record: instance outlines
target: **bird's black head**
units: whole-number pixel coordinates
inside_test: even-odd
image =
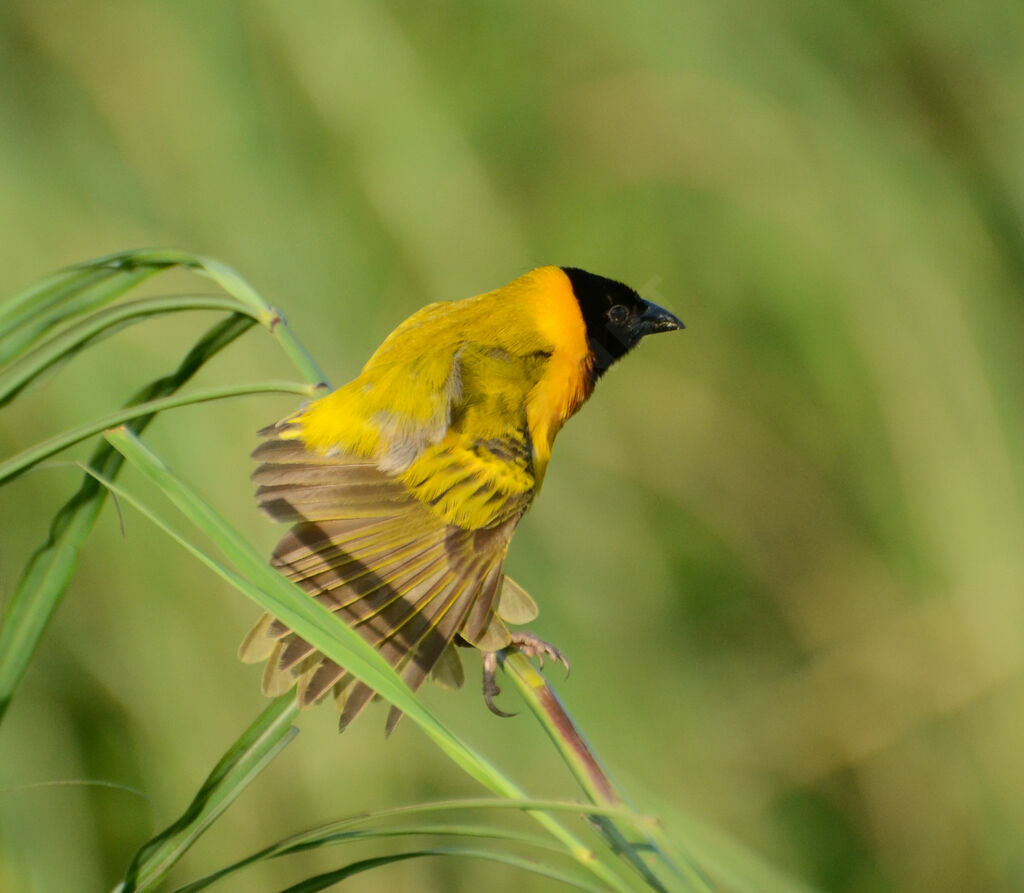
[[[594,358],[593,374],[596,379],[615,361],[626,354],[645,335],[684,328],[684,324],[670,312],[640,297],[634,290],[619,282],[572,267],[562,267],[569,279],[584,319],[588,341]]]

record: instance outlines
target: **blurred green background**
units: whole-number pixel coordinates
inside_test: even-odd
[[[628,282],[682,316],[687,332],[650,341],[602,381],[594,399],[561,435],[542,497],[518,531],[507,568],[542,604],[534,630],[566,649],[575,669],[559,690],[622,786],[700,856],[692,831],[716,828],[807,883],[829,891],[1024,891],[1024,301],[1024,13],[1018,3],[641,1],[378,2],[7,0],[0,9],[0,296],[67,264],[126,247],[175,246],[228,261],[279,307],[336,384],[352,376],[391,327],[425,302],[486,291],[541,263],[575,264]],[[217,758],[262,706],[258,669],[235,662],[236,645],[258,612],[126,508],[123,525],[109,506],[0,733],[0,889],[13,892],[109,889],[140,842],[178,815]],[[385,744],[379,707],[339,738],[329,707],[304,715],[301,735],[185,859],[175,877],[182,881],[318,821],[385,805],[480,792],[408,722]],[[0,455],[119,405],[139,384],[171,369],[208,321],[181,317],[124,331],[0,413]],[[261,397],[177,411],[158,420],[146,440],[268,551],[280,532],[256,514],[248,476],[256,429],[292,409],[292,399]],[[501,721],[483,709],[473,663],[466,691],[424,694],[474,744],[538,795],[576,795],[541,733],[527,716]],[[6,596],[79,472],[60,466],[34,472],[0,491],[0,593]],[[485,865],[444,860],[410,862],[352,881],[350,890],[547,890],[551,885]],[[291,375],[275,344],[256,330],[213,363],[198,385]],[[342,860],[329,850],[264,866],[222,889],[272,891]],[[144,792],[69,786],[30,786],[62,779],[109,779]],[[206,290],[201,280],[159,278],[155,290]]]

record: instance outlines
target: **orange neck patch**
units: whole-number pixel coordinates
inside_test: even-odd
[[[526,276],[531,277],[531,315],[543,339],[554,347],[544,374],[531,393],[527,405],[527,420],[533,442],[535,472],[539,486],[549,460],[554,439],[564,422],[576,412],[593,390],[593,380],[590,374],[592,360],[584,320],[568,276],[558,267],[549,266],[536,269]]]

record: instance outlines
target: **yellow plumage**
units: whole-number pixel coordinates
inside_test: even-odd
[[[585,377],[588,349],[584,327],[569,281],[559,267],[541,267],[499,290],[461,301],[436,303],[424,307],[394,330],[367,363],[359,377],[292,417],[288,437],[299,437],[310,448],[324,452],[339,451],[375,458],[383,470],[402,474],[411,485],[420,487],[440,470],[457,477],[462,464],[510,496],[528,492],[543,475],[556,431],[585,399],[588,387]],[[533,474],[473,450],[479,442],[514,442],[524,447],[524,433],[530,433]],[[485,527],[492,519],[482,501],[469,505],[447,501],[445,519],[464,527]],[[422,493],[427,500],[437,496],[441,483],[436,479]],[[524,319],[537,321],[539,325],[523,326]]]
[[[513,641],[501,615],[513,623],[531,619],[536,607],[520,588],[503,582],[502,566],[511,534],[541,485],[556,432],[587,398],[609,350],[613,359],[633,345],[608,340],[608,331],[591,331],[593,310],[625,300],[638,323],[652,307],[622,285],[570,269],[542,267],[495,291],[461,301],[430,304],[393,330],[354,380],[262,432],[267,439],[254,455],[262,463],[254,474],[261,506],[271,517],[296,524],[274,551],[273,563],[377,646],[415,688],[436,665],[449,684],[462,677],[454,650],[455,637],[489,652]],[[333,687],[346,725],[373,694],[273,619],[264,617],[242,644],[243,660],[267,660],[264,692],[279,693],[297,680],[301,702],[312,703]]]

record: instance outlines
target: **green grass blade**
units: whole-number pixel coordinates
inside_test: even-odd
[[[348,670],[401,710],[469,775],[492,791],[502,796],[523,799],[523,791],[461,740],[418,700],[398,674],[358,633],[342,623],[327,609],[307,596],[304,591],[275,571],[231,525],[181,481],[134,435],[122,428],[107,433],[107,440],[167,496],[194,524],[208,536],[251,584],[241,589],[265,610],[270,611],[323,654]],[[538,811],[530,814],[559,840],[578,861],[615,889],[625,890],[630,888],[606,861],[604,853],[595,853],[549,815]]]
[[[394,818],[415,817],[443,812],[510,810],[529,811],[562,812],[586,816],[622,816],[621,808],[602,807],[565,801],[475,798],[469,799],[439,801],[395,807],[364,813],[327,823],[291,836],[189,884],[174,893],[191,893],[256,862],[342,840],[354,835],[372,836],[376,832],[360,830],[360,826]],[[497,829],[496,834],[509,839],[521,839],[534,845],[564,854],[564,849],[541,838]],[[417,833],[435,833],[424,829],[441,828],[459,828],[479,830],[481,826],[457,825],[421,825],[405,827],[421,829]],[[382,836],[391,833],[394,829],[379,829]]]
[[[124,879],[117,889],[121,893],[150,890],[160,883],[173,866],[202,833],[297,734],[299,730],[291,724],[298,711],[294,698],[282,695],[269,705],[225,754],[208,777],[181,817],[164,831],[144,845],[135,856]]]
[[[101,267],[132,269],[143,267],[151,267],[158,270],[179,266],[190,267],[194,262],[194,255],[175,249],[126,249],[75,264],[69,269],[85,269]]]
[[[48,309],[68,295],[115,276],[118,272],[117,268],[99,269],[75,267],[61,270],[31,285],[0,304],[0,325],[5,333],[23,324],[39,312]]]
[[[267,303],[251,285],[232,268],[214,259],[195,256],[195,271],[212,279],[226,291],[257,314],[260,321],[271,333],[299,371],[311,384],[327,384],[328,378],[305,348],[294,335],[281,312]]]
[[[106,489],[88,475],[71,499],[59,510],[52,523],[47,539],[33,555],[4,611],[0,628],[0,723],[44,630],[66,589],[77,562],[78,554],[92,527],[106,497]],[[233,315],[213,326],[193,348],[173,373],[155,381],[137,393],[131,402],[140,403],[173,393],[186,383],[204,363],[255,324],[249,316]],[[106,478],[115,478],[123,461],[122,456],[104,442],[94,451],[88,466]],[[136,419],[130,424],[133,431],[142,431],[155,416],[150,414]]]
[[[0,485],[6,483],[40,462],[67,448],[103,431],[142,416],[189,405],[253,394],[286,393],[309,397],[313,396],[313,387],[307,384],[285,381],[268,381],[263,382],[206,389],[183,395],[161,398],[132,405],[50,438],[0,463]]]
[[[574,875],[570,875],[529,859],[502,852],[480,848],[462,847],[439,847],[364,859],[350,864],[340,869],[312,877],[287,888],[281,893],[317,893],[360,873],[410,859],[428,856],[456,856],[482,859],[518,869],[557,881],[577,889],[600,893],[608,888],[593,885]]]
[[[462,837],[504,841],[555,853],[565,859],[565,850],[549,839],[507,829],[482,825],[434,824],[401,826],[376,829],[359,829],[311,836],[300,844],[288,845],[284,842],[264,849],[244,859],[209,874],[175,890],[174,893],[196,893],[245,868],[263,861],[311,849],[347,843],[414,836],[453,837]]]
[[[214,281],[226,292],[248,308],[248,312],[272,334],[306,380],[315,385],[327,383],[327,377],[288,326],[281,312],[270,305],[237,271],[217,260],[173,249],[143,249],[120,252],[80,264],[81,269],[109,268],[128,269],[150,269],[159,270],[179,266]]]
[[[251,315],[249,309],[234,299],[222,297],[175,296],[169,297],[146,298],[124,303],[93,314],[78,324],[52,337],[5,368],[0,374],[0,407],[9,402],[36,377],[57,363],[68,359],[82,349],[130,324],[142,321],[154,315],[192,310],[212,310]]]
[[[327,377],[289,328],[283,314],[263,299],[260,295],[237,271],[225,264],[214,259],[197,255],[186,255],[180,252],[156,252],[151,255],[143,254],[131,255],[138,260],[144,260],[149,256],[159,261],[162,257],[177,256],[180,263],[187,265],[197,273],[213,280],[229,294],[248,307],[264,327],[270,331],[301,374],[312,384],[326,384]]]
[[[386,808],[358,814],[323,824],[289,837],[263,852],[276,851],[278,847],[303,848],[310,841],[326,836],[341,834],[364,825],[396,818],[417,817],[439,813],[479,811],[509,811],[566,813],[579,816],[608,816],[622,818],[630,818],[621,807],[607,807],[562,800],[498,798],[464,798],[434,801]]]
[[[38,341],[47,332],[64,322],[112,301],[156,273],[156,269],[123,270],[118,268],[95,269],[88,268],[67,270],[27,290],[0,308],[0,363],[6,363]]]
[[[173,249],[140,249],[120,252],[90,260],[64,270],[28,288],[0,307],[0,364],[9,361],[56,324],[75,315],[109,302],[152,275],[178,266],[213,281],[247,309],[242,311],[256,319],[276,340],[306,380],[315,385],[327,383],[327,377],[288,326],[282,314],[261,297],[257,291],[232,268],[216,260]]]

